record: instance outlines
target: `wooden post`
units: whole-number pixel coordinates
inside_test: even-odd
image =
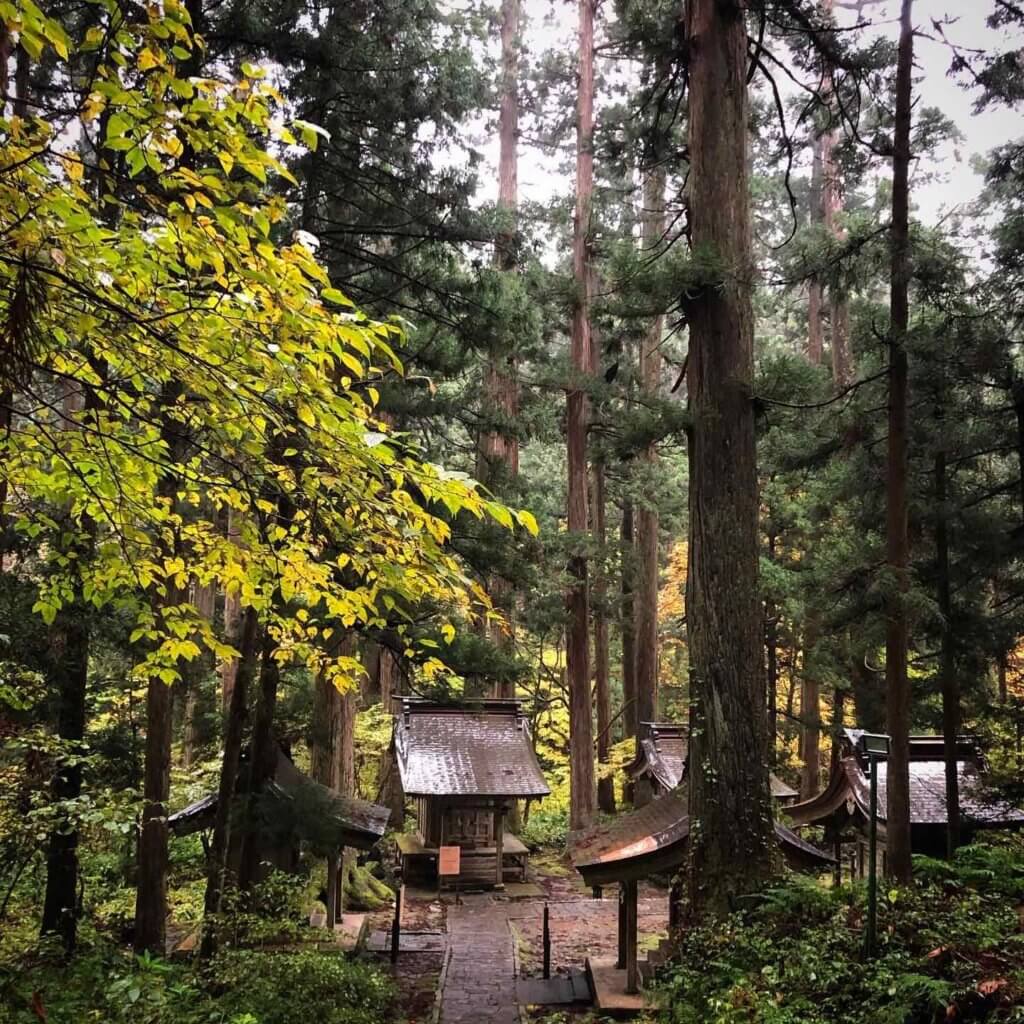
[[[681,911],[682,885],[680,881],[676,880],[671,886],[669,896],[669,929],[670,933],[677,931],[681,925]]]
[[[626,906],[625,883],[620,882],[618,898],[618,941],[616,969],[625,969],[626,965]]]
[[[396,963],[398,958],[400,945],[401,917],[404,898],[404,883],[396,893],[395,902],[395,910],[391,933],[391,942],[390,959],[392,963]]]
[[[839,887],[842,882],[842,851],[841,836],[837,833],[834,839],[834,852],[835,864],[833,881],[835,887]]]
[[[637,936],[638,894],[638,885],[636,879],[625,882],[626,926],[626,965],[626,994],[634,994],[638,992]]]
[[[551,943],[549,919],[549,907],[547,902],[545,902],[543,913],[543,978],[546,980],[550,979],[551,963]]]
[[[496,860],[496,871],[495,886],[496,890],[504,890],[503,863],[503,847],[504,807],[499,806],[495,812],[495,838]]]
[[[338,891],[340,879],[339,858],[338,854],[332,854],[327,860],[327,892],[326,897],[327,927],[333,930],[337,921],[338,899]]]

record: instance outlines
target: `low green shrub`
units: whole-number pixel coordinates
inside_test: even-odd
[[[544,847],[565,847],[569,830],[569,817],[567,809],[555,808],[548,809],[542,806],[531,810],[528,820],[520,829],[520,837],[525,844],[532,849]]]
[[[391,1019],[392,987],[389,978],[367,963],[346,960],[342,954],[312,950],[293,952],[230,950],[221,953],[205,970],[144,956],[136,957],[85,928],[81,948],[70,963],[63,963],[57,946],[40,942],[19,957],[0,964],[0,1024],[81,1024],[93,1021],[105,1024],[288,1024],[312,1014],[321,1024],[380,1024]]]
[[[319,1024],[378,1024],[385,1020],[393,993],[390,980],[382,973],[359,961],[349,961],[341,955],[312,951],[265,953],[249,950],[233,950],[218,956],[211,965],[210,980],[214,989],[224,993],[217,1000],[218,1010],[228,1013],[228,1019],[248,1014],[261,1024],[291,1024],[305,1016],[314,1015]]]
[[[1005,837],[964,849],[952,864],[918,859],[915,885],[891,890],[883,883],[879,903],[879,951],[872,961],[863,957],[864,883],[832,890],[798,877],[766,889],[756,907],[709,926],[684,930],[676,959],[662,971],[657,989],[658,1020],[670,1024],[926,1024],[946,1020],[1024,1021],[1024,942],[1017,915],[1024,851],[1022,839]]]

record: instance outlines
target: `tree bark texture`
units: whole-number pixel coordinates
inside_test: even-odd
[[[173,692],[170,685],[153,675],[147,682],[145,752],[142,812],[138,844],[138,869],[133,943],[135,952],[163,956],[166,952],[167,889],[168,851],[167,806],[170,788]],[[170,465],[158,484],[158,497],[174,519],[181,478],[174,468],[184,456],[186,444],[174,410],[183,392],[179,384],[171,383],[160,393],[161,435]],[[159,621],[167,609],[175,608],[185,600],[185,592],[170,579],[165,581],[166,593],[155,601],[153,611]],[[161,556],[164,561],[181,555],[181,538],[176,526],[165,525],[159,543]],[[177,669],[184,670],[184,663],[178,658]]]
[[[351,794],[354,789],[354,720],[357,706],[355,689],[349,689],[343,693],[323,674],[319,674],[315,683],[313,718],[310,749],[312,777],[322,784],[345,794]],[[335,656],[354,650],[354,641],[351,634],[339,633]]]
[[[518,199],[519,38],[520,0],[502,0],[502,70],[499,121],[498,209],[506,219],[495,241],[494,263],[498,270],[512,272],[516,270],[516,218]],[[512,423],[518,412],[518,369],[515,353],[502,346],[489,354],[484,381],[484,395],[488,409],[498,414],[501,421],[497,430],[484,430],[480,440],[480,471],[485,482],[497,475],[512,478],[518,474],[519,446]]]
[[[601,766],[607,766],[610,754],[611,701],[610,684],[609,629],[607,603],[607,586],[605,572],[607,561],[605,557],[607,540],[605,473],[603,463],[597,462],[592,469],[593,491],[592,508],[595,534],[602,564],[596,581],[593,614],[594,658],[594,676],[597,728],[597,760]],[[597,804],[602,813],[615,813],[614,779],[608,775],[599,777],[597,787]]]
[[[57,733],[71,754],[84,739],[90,635],[88,613],[81,601],[76,603],[59,613],[51,633],[53,660],[52,681],[58,697]],[[46,881],[41,932],[59,936],[66,953],[74,952],[77,935],[79,866],[78,861],[78,831],[74,828],[57,828],[48,839]],[[74,801],[80,796],[82,788],[82,768],[73,758],[59,766],[52,782],[51,791],[55,802]]]
[[[228,853],[232,841],[231,828],[245,724],[249,684],[255,675],[259,628],[258,615],[254,608],[248,607],[241,612],[238,622],[240,635],[231,638],[239,654],[225,726],[224,749],[218,788],[218,799],[210,851],[204,909],[204,924],[200,955],[202,959],[209,959],[217,949],[216,918],[221,909],[223,895],[232,880],[228,878]]]
[[[220,667],[222,712],[227,717],[232,701],[232,695],[238,668],[238,659],[232,658],[222,663]],[[231,637],[238,632],[241,607],[238,595],[227,593],[224,598],[223,614],[225,635]],[[230,542],[237,544],[240,533],[238,512],[229,509],[227,525],[227,535]]]
[[[213,657],[205,653],[182,667],[184,697],[182,748],[182,763],[185,768],[191,767],[195,760],[202,740],[200,725],[202,706],[201,686],[203,677],[213,669]],[[215,614],[216,590],[214,585],[195,585],[191,599],[200,617],[212,623]]]
[[[388,807],[391,812],[389,827],[400,831],[404,825],[405,809],[405,799],[393,748],[390,743],[382,755],[380,770],[380,791],[377,796],[378,801]],[[386,709],[390,709],[393,703],[392,698],[402,693],[402,675],[394,657],[389,649],[381,647],[379,661],[379,688],[381,701]]]
[[[910,800],[909,795],[909,748],[911,697],[907,669],[909,631],[906,598],[909,587],[909,552],[907,484],[908,460],[908,359],[905,342],[909,323],[909,174],[913,57],[912,0],[903,0],[901,7],[901,30],[898,50],[894,142],[892,216],[890,233],[891,251],[887,489],[887,557],[890,592],[887,601],[886,660],[887,722],[892,747],[887,766],[887,871],[898,883],[911,880]]]
[[[54,803],[73,802],[81,795],[83,777],[81,764],[77,762],[85,732],[92,607],[85,601],[81,577],[76,570],[73,580],[73,599],[58,612],[51,633],[51,658],[48,681],[58,696],[57,733],[69,758],[59,763],[51,784]],[[48,838],[45,888],[41,932],[58,936],[67,955],[71,955],[76,947],[79,912],[79,890],[78,830],[69,821],[51,832]],[[81,524],[85,539],[71,544],[74,565],[86,564],[92,556],[95,539],[95,522],[85,517]],[[17,91],[14,105],[16,116],[25,116],[27,97],[27,61],[19,50]],[[79,424],[69,414],[75,410],[78,399],[77,395],[65,398],[63,424],[66,430],[79,429]],[[100,407],[95,390],[88,388],[84,399],[86,411],[95,411]]]
[[[497,270],[515,274],[517,235],[516,217],[518,200],[519,38],[520,0],[502,0],[502,70],[499,124],[498,206],[500,215],[507,219],[495,240],[494,261]],[[515,421],[519,411],[518,359],[516,350],[499,326],[502,342],[491,347],[484,372],[483,391],[485,421],[493,416],[498,422],[486,425],[479,438],[478,479],[500,494],[519,473],[519,445]],[[508,580],[497,576],[488,581],[488,590],[496,608],[503,613],[507,623],[489,623],[491,641],[501,650],[512,646],[515,610],[515,592]],[[496,683],[498,697],[511,698],[515,696],[514,680],[504,679]]]
[[[839,242],[845,241],[846,235],[839,220],[843,208],[841,175],[835,156],[837,134],[831,123],[817,139],[821,166],[821,213],[826,231]],[[829,289],[829,316],[831,328],[831,352],[834,389],[839,392],[853,384],[854,369],[850,341],[849,306],[845,289],[834,280]],[[824,102],[829,108],[830,120],[834,117],[832,110],[835,91],[835,69],[826,61],[821,89]],[[834,7],[834,0],[823,0],[822,6],[830,15]]]
[[[808,361],[814,365],[821,365],[824,346],[823,317],[823,291],[819,276],[815,273],[808,282],[808,327],[806,352]],[[822,150],[821,137],[814,138],[812,150],[812,170],[810,194],[810,216],[812,225],[823,221],[822,197]]]
[[[942,618],[939,665],[941,682],[946,804],[947,808],[947,853],[951,858],[961,843],[961,820],[957,758],[957,741],[960,729],[960,688],[956,670],[955,638],[950,577],[948,514],[947,454],[944,448],[936,452],[934,472],[935,486],[937,601]]]
[[[588,524],[587,468],[587,434],[589,423],[589,404],[586,387],[591,365],[591,304],[590,241],[589,236],[593,179],[594,27],[596,0],[579,0],[579,73],[577,94],[576,201],[574,218],[573,267],[577,293],[571,331],[571,377],[567,399],[568,501],[568,529],[575,546],[569,565],[570,585],[567,597],[567,665],[570,719],[570,829],[586,828],[593,819],[595,800],[593,733],[590,678],[588,568],[585,547]]]
[[[635,626],[635,589],[634,507],[631,499],[626,498],[623,504],[620,526],[620,578],[621,582],[620,623],[623,700],[623,738],[637,736]]]
[[[732,896],[756,888],[772,871],[773,827],[769,792],[767,728],[763,705],[761,613],[758,592],[758,494],[753,401],[753,286],[747,152],[747,34],[743,8],[713,0],[692,0],[687,5],[686,27],[690,53],[689,180],[692,245],[716,253],[724,269],[724,281],[687,302],[690,337],[688,384],[690,407],[690,530],[687,608],[691,666],[691,704],[689,794],[690,829],[688,879],[691,910],[696,918],[728,912]]]
[[[764,603],[764,632],[766,652],[766,699],[768,719],[768,736],[770,763],[775,766],[777,759],[779,661],[778,656],[778,611],[773,601],[766,599]],[[769,560],[773,562],[776,554],[776,536],[773,528],[769,528],[767,542]]]
[[[813,611],[808,613],[804,639],[803,661],[801,675],[800,720],[800,756],[802,763],[800,782],[800,799],[808,799],[819,792],[821,780],[820,766],[821,744],[821,715],[820,711],[821,689],[813,649],[818,640],[819,626],[817,614]]]
[[[636,625],[636,675],[637,719],[638,723],[654,721],[656,717],[658,678],[658,560],[659,516],[653,482],[656,476],[657,451],[652,442],[639,454],[645,489],[635,511],[638,567],[635,603]],[[663,163],[650,170],[645,182],[642,230],[643,246],[649,259],[665,233],[665,197],[666,175]],[[652,400],[659,392],[662,361],[661,352],[664,318],[658,315],[648,326],[641,339],[639,357],[639,373],[642,395]],[[637,794],[643,799],[645,787],[637,786]]]
[[[249,891],[258,880],[260,863],[265,849],[258,829],[257,802],[265,786],[275,778],[278,746],[274,733],[274,719],[280,675],[280,668],[273,656],[276,646],[269,629],[264,629],[261,640],[259,688],[255,707],[246,791],[246,803],[241,840],[240,864],[238,883],[240,890]]]

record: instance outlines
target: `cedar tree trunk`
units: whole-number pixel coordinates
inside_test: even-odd
[[[637,736],[635,626],[635,597],[634,588],[635,566],[634,535],[634,508],[631,498],[624,498],[620,527],[620,564],[621,586],[620,622],[623,696],[623,738]]]
[[[570,721],[570,829],[586,828],[592,821],[595,802],[593,733],[590,680],[588,567],[585,546],[588,523],[587,476],[587,436],[590,403],[585,389],[591,366],[591,335],[590,310],[591,286],[589,234],[593,178],[594,18],[597,0],[579,0],[579,73],[577,97],[577,166],[573,250],[573,267],[577,294],[571,332],[571,377],[567,400],[568,496],[568,529],[575,547],[569,566],[571,580],[567,598],[567,663]]]
[[[891,274],[887,492],[887,556],[890,592],[888,596],[886,643],[887,728],[891,738],[891,751],[887,767],[887,863],[889,876],[900,883],[911,879],[911,850],[909,773],[909,747],[911,699],[907,670],[909,624],[906,599],[909,588],[909,549],[907,483],[908,439],[908,360],[905,342],[909,323],[909,175],[913,55],[912,0],[902,0],[896,86],[891,237]]]
[[[716,253],[724,270],[720,287],[708,287],[686,304],[690,328],[688,387],[691,414],[690,447],[690,531],[687,605],[691,672],[691,718],[688,784],[690,824],[688,879],[691,911],[696,918],[728,912],[732,896],[757,888],[772,871],[773,824],[769,792],[766,716],[763,711],[761,616],[758,592],[758,497],[753,396],[753,281],[748,181],[747,31],[742,7],[713,0],[692,0],[687,5],[687,37],[690,49],[689,182],[693,248]]]
[[[656,445],[649,443],[640,456],[641,471],[644,475],[645,491],[635,513],[638,569],[635,602],[636,626],[636,690],[638,723],[655,721],[656,716],[658,675],[658,547],[659,517],[653,485],[657,461]],[[650,171],[645,182],[643,210],[643,245],[647,258],[651,258],[665,231],[665,196],[666,176],[663,164],[656,164]],[[661,347],[665,318],[656,316],[640,339],[639,374],[642,393],[647,398],[654,398],[658,393],[661,370]],[[641,803],[651,795],[644,785],[637,785],[636,796]]]
[[[224,748],[218,791],[218,798],[209,859],[204,909],[204,924],[200,955],[202,959],[209,959],[217,950],[216,919],[221,909],[223,894],[232,880],[228,878],[228,855],[232,840],[231,830],[250,682],[255,675],[259,627],[257,611],[251,607],[243,610],[239,616],[240,636],[232,638],[239,653],[231,698],[225,723]]]
[[[947,854],[951,858],[961,842],[961,820],[957,763],[957,741],[960,728],[960,686],[956,672],[950,572],[948,521],[947,453],[944,448],[936,452],[934,469],[936,514],[935,536],[937,567],[937,601],[942,620],[939,663],[941,683],[945,773],[945,790],[948,820],[947,829]]]

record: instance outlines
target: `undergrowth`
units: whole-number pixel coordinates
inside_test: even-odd
[[[864,883],[832,889],[803,878],[793,878],[766,890],[757,908],[738,913],[717,924],[684,931],[676,958],[662,971],[655,994],[660,1008],[656,1019],[667,1024],[926,1024],[961,1021],[1024,1022],[1024,936],[1017,907],[1024,899],[1024,843],[1019,837],[1002,837],[963,849],[952,863],[915,858],[915,884],[905,888],[880,888],[878,956],[868,961],[863,954]]]

